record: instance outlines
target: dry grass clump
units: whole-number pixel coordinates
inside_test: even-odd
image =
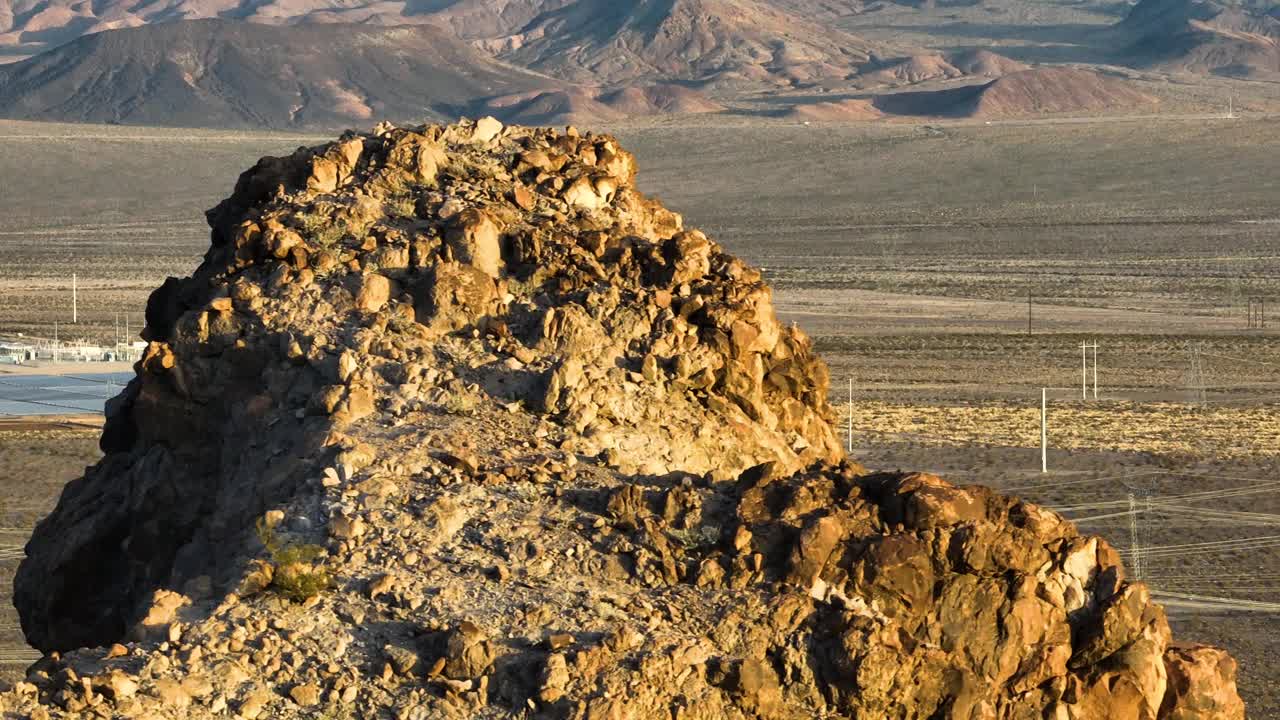
[[[1151,453],[1159,455],[1236,459],[1280,456],[1280,413],[1274,405],[1226,406],[1101,401],[1050,404],[1048,432],[1050,447],[1061,449],[1101,450]],[[933,446],[958,446],[981,445],[1034,448],[1040,445],[1040,408],[1000,402],[966,405],[918,405],[868,401],[855,404],[853,416],[854,433],[870,433],[879,438],[898,436]]]
[[[289,543],[280,539],[271,525],[261,518],[256,525],[258,537],[266,549],[275,568],[270,587],[274,591],[294,602],[303,602],[324,592],[332,586],[332,577],[324,567],[323,562],[327,555],[323,547],[318,545]]]

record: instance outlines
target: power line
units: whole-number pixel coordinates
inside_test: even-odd
[[[1241,362],[1263,365],[1271,367],[1276,367],[1280,368],[1280,364],[1276,363],[1224,355],[1213,353],[1202,352],[1203,355],[1209,357],[1213,357]]]

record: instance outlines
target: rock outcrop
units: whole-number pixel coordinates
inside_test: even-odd
[[[778,323],[762,275],[635,189],[635,160],[609,136],[516,128],[488,119],[445,127],[386,127],[256,164],[209,216],[213,244],[194,275],[159,287],[146,308],[148,349],[126,391],[110,404],[103,461],[67,487],[56,510],[36,529],[14,587],[26,636],[47,654],[0,703],[15,717],[389,717],[742,718],[1243,718],[1231,658],[1217,649],[1171,646],[1166,618],[1142,584],[1127,581],[1117,551],[1048,510],[979,487],[961,488],[926,474],[871,473],[843,456],[833,433],[826,370],[801,331]]]

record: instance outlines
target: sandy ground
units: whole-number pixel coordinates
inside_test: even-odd
[[[128,362],[61,363],[54,363],[47,361],[32,361],[20,365],[0,364],[0,375],[25,376],[39,375],[48,376],[58,376],[111,373],[133,375],[133,364]]]
[[[1240,332],[1239,317],[1208,317],[1183,310],[1134,309],[1122,307],[1083,307],[1062,302],[1051,304],[1026,300],[1006,301],[849,289],[787,288],[776,293],[777,310],[783,319],[796,322],[814,336],[994,333],[1021,333],[1026,331],[1029,314],[1033,333],[1076,333],[1083,332],[1115,334],[1148,332],[1155,327],[1168,334],[1222,334]]]

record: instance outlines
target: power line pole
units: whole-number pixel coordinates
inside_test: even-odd
[[[847,451],[852,454],[853,446],[853,425],[852,421],[853,417],[853,383],[851,377],[848,381],[848,406],[847,429]]]
[[[1092,346],[1093,352],[1093,398],[1096,402],[1098,398],[1097,385],[1097,375],[1098,373],[1097,358],[1098,343],[1095,339]]]
[[[1188,388],[1191,392],[1193,401],[1202,404],[1206,401],[1206,384],[1204,375],[1201,343],[1190,344],[1190,367],[1188,379]]]
[[[1142,552],[1140,541],[1137,516],[1138,512],[1136,500],[1134,495],[1131,491],[1128,495],[1129,515],[1129,526],[1131,538],[1131,552],[1130,569],[1135,579],[1141,580],[1143,574],[1142,561]]]
[[[59,360],[59,339],[58,324],[55,320],[55,333],[53,353],[53,360],[54,364],[58,364]]]
[[[1261,330],[1266,328],[1265,309],[1265,298],[1255,296],[1248,298],[1247,319],[1247,328],[1251,330],[1256,329]]]
[[[1041,388],[1041,473],[1048,473],[1048,388]]]
[[[73,324],[78,324],[78,298],[77,275],[73,272]]]
[[[1081,345],[1082,357],[1082,400],[1088,400],[1087,389],[1087,362],[1086,343],[1082,341]]]
[[[1093,399],[1097,400],[1097,340],[1091,343],[1081,342],[1082,359],[1082,400],[1089,400],[1088,385],[1088,351],[1093,350]]]
[[[1032,334],[1032,301],[1033,297],[1031,293],[1028,294],[1027,309],[1027,333],[1028,335]]]

